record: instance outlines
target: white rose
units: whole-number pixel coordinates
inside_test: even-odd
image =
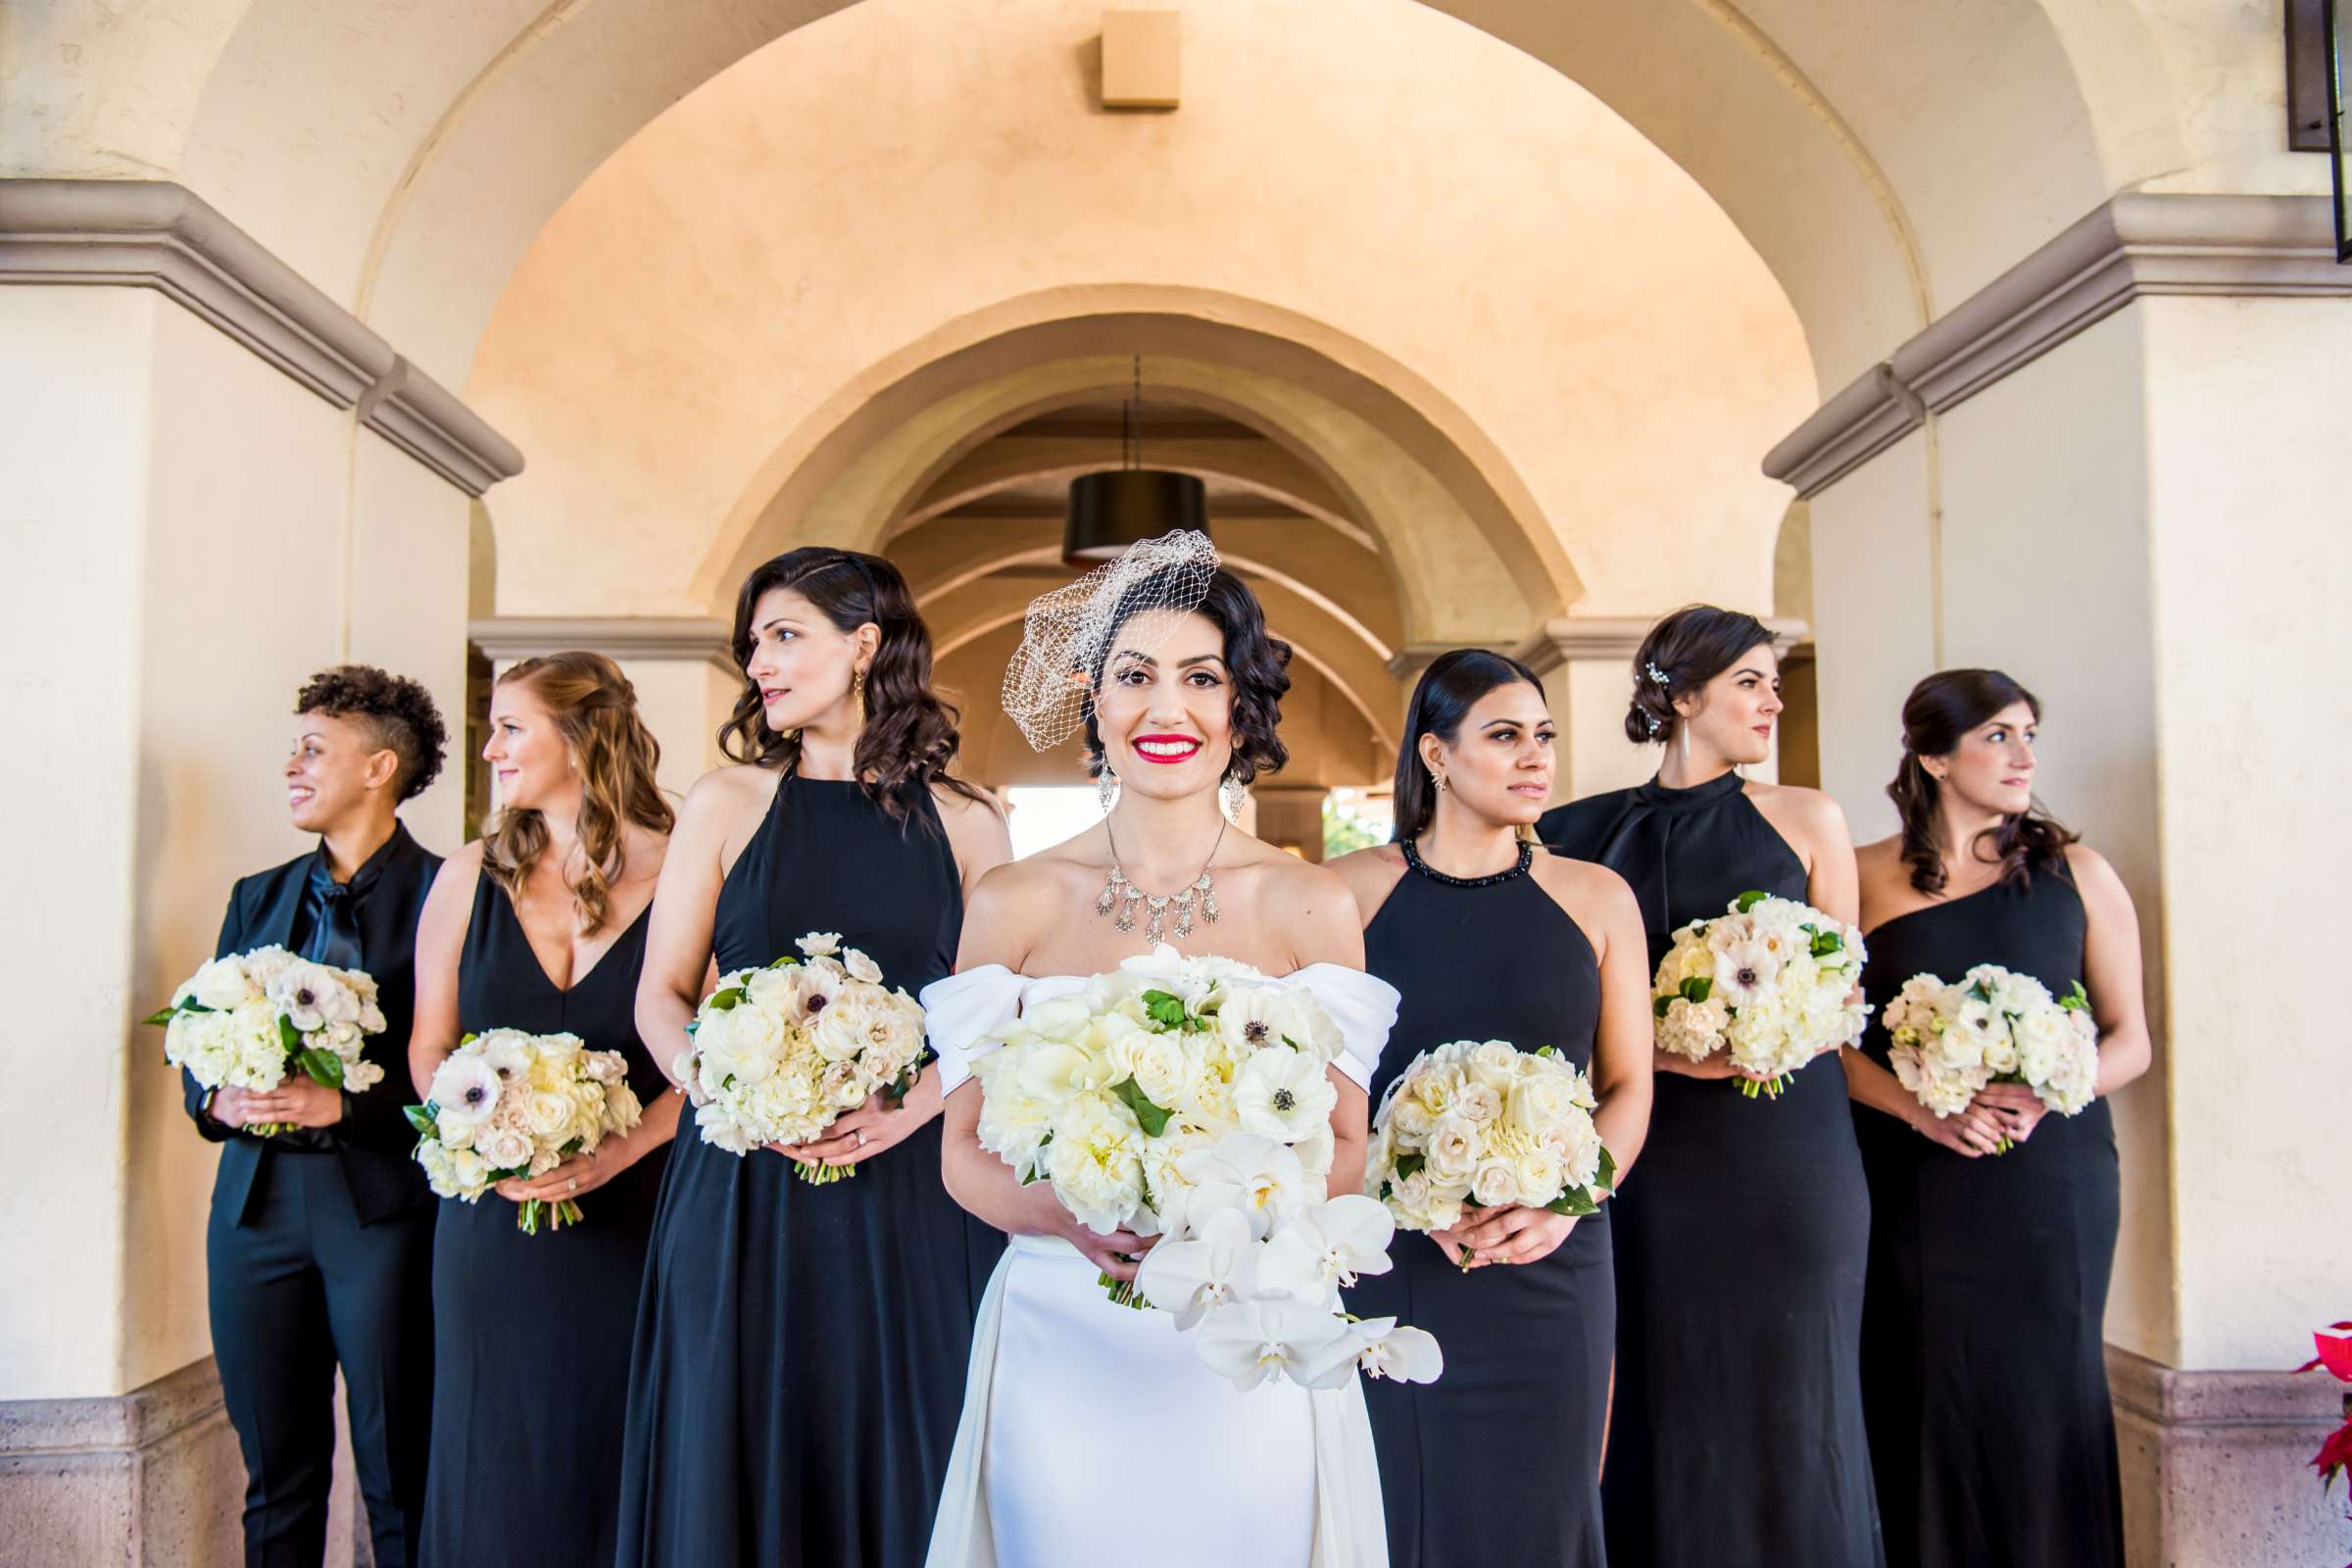
[[[557,1092],[543,1090],[531,1093],[522,1104],[524,1123],[535,1139],[562,1141],[571,1133],[577,1119],[578,1107],[573,1098]]]
[[[1578,1109],[1575,1098],[1576,1081],[1564,1075],[1548,1075],[1523,1080],[1512,1088],[1506,1107],[1507,1120],[1510,1126],[1531,1136],[1539,1136],[1546,1129],[1560,1123]]]
[[[1471,1084],[1483,1084],[1499,1096],[1507,1095],[1518,1078],[1521,1054],[1506,1041],[1491,1040],[1479,1044],[1471,1050],[1463,1065],[1465,1080]]]
[[[192,1000],[206,1007],[225,1011],[260,994],[259,989],[249,983],[244,967],[235,956],[208,961],[182,988],[177,1000]]]
[[[1436,1182],[1469,1181],[1478,1166],[1482,1145],[1475,1129],[1470,1123],[1449,1115],[1438,1119],[1424,1144],[1426,1168]]]
[[[1564,1183],[1564,1174],[1560,1160],[1547,1146],[1540,1145],[1521,1153],[1512,1163],[1512,1171],[1520,1196],[1518,1201],[1539,1206],[1549,1203],[1560,1196]]]
[[[450,1157],[452,1177],[460,1191],[460,1196],[476,1196],[488,1183],[492,1167],[481,1154],[469,1149],[459,1149],[451,1151]]]
[[[808,957],[829,956],[838,953],[840,949],[842,934],[838,932],[812,932],[796,939],[795,945],[803,955]]]
[[[846,973],[853,979],[870,984],[879,984],[883,977],[881,968],[864,952],[853,948],[846,950],[841,958]]]
[[[1497,1158],[1490,1158],[1478,1166],[1472,1178],[1471,1195],[1482,1207],[1496,1207],[1519,1202],[1521,1190],[1512,1162]]]
[[[1140,1092],[1154,1104],[1171,1109],[1185,1108],[1193,1100],[1193,1065],[1188,1059],[1183,1036],[1175,1034],[1156,1034],[1137,1029],[1117,1040],[1107,1053],[1114,1072],[1124,1079],[1132,1079]]]

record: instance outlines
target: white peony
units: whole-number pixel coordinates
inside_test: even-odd
[[[1132,1111],[1107,1094],[1090,1090],[1074,1097],[1054,1114],[1051,1144],[1046,1149],[1046,1165],[1058,1197],[1080,1222],[1102,1235],[1122,1228],[1142,1202],[1141,1130]]]

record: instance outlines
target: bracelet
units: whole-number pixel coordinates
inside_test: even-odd
[[[218,1087],[205,1090],[199,1104],[198,1109],[200,1115],[211,1118],[212,1114],[212,1109],[218,1091]]]

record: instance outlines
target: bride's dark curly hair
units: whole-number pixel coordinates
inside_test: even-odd
[[[866,673],[864,696],[867,717],[855,745],[854,771],[860,788],[896,821],[931,821],[915,808],[935,785],[975,801],[987,802],[985,794],[947,771],[959,748],[956,710],[933,691],[933,642],[902,573],[883,557],[812,545],[772,558],[748,575],[739,592],[730,646],[738,668],[746,670],[755,647],[753,620],[760,598],[772,589],[787,588],[804,598],[837,629],[850,634],[868,622],[878,627],[879,642]],[[780,734],[767,725],[758,684],[746,674],[744,690],[717,737],[722,754],[734,760],[790,770],[799,764],[799,734]]]
[[[1251,589],[1221,567],[1211,574],[1206,591],[1195,610],[1218,628],[1223,638],[1222,654],[1232,684],[1232,758],[1226,775],[1247,785],[1259,775],[1278,772],[1288,761],[1288,750],[1278,736],[1281,701],[1292,685],[1286,670],[1293,653],[1288,643],[1269,635],[1262,609]],[[1136,614],[1159,609],[1181,594],[1176,568],[1143,578],[1122,594],[1090,671],[1098,691],[1119,628]],[[1089,775],[1099,777],[1107,763],[1092,702],[1085,707],[1084,745]]]

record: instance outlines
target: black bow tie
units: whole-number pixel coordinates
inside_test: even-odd
[[[364,968],[359,909],[383,872],[389,842],[346,883],[335,882],[323,849],[311,868],[307,893],[318,905],[318,916],[305,944],[303,956],[311,960],[342,968]]]

